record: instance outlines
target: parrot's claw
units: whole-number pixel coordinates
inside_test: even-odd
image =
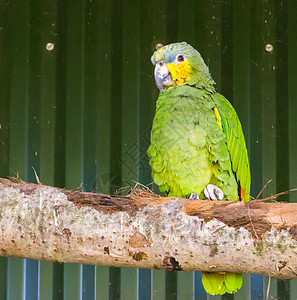
[[[224,194],[221,189],[216,186],[212,184],[208,184],[204,189],[204,195],[205,199],[212,200],[222,200],[224,196]]]
[[[196,193],[192,193],[189,197],[190,200],[199,200],[199,195]]]

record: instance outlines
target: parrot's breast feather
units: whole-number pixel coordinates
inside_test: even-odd
[[[186,85],[184,86],[169,88],[164,95],[160,95],[157,104],[157,108],[154,120],[151,137],[151,145],[148,152],[152,169],[152,175],[155,182],[159,186],[161,191],[168,192],[170,196],[185,197],[194,192],[202,195],[203,190],[206,185],[212,181],[216,185],[218,180],[224,180],[225,184],[225,193],[236,200],[237,194],[237,186],[231,170],[230,157],[226,143],[226,138],[225,134],[218,125],[214,112],[215,104],[207,92]]]

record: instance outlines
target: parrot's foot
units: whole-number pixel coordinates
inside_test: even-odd
[[[212,200],[222,200],[224,196],[224,194],[221,189],[216,186],[212,184],[208,184],[204,189],[204,195],[205,199]]]
[[[189,197],[190,200],[199,200],[199,195],[196,193],[192,193]]]

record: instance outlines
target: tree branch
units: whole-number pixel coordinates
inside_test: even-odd
[[[116,195],[105,195],[60,189],[42,185],[22,182],[15,182],[5,179],[0,179],[0,256],[12,256],[63,262],[71,262],[87,264],[177,270],[227,271],[260,274],[282,279],[292,279],[297,277],[297,203],[266,203],[255,201],[248,203],[221,201],[215,202],[161,197],[148,193],[143,197],[132,192],[129,196]]]

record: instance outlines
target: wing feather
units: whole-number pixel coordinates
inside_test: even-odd
[[[245,193],[245,197],[244,201],[249,201],[250,185],[251,180],[249,163],[247,150],[245,141],[240,121],[233,107],[227,99],[218,93],[215,93],[213,96],[214,101],[218,109],[226,136],[227,143],[229,150],[231,161],[232,169],[235,174],[238,183]]]

